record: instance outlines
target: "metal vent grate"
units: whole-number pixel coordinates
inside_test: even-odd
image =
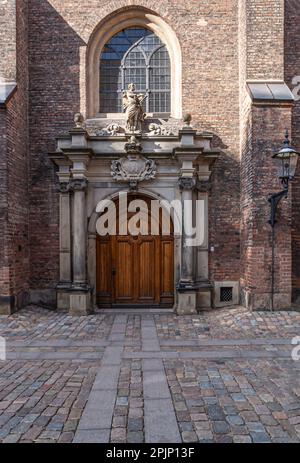
[[[223,302],[232,302],[233,300],[233,287],[221,287],[220,290],[220,301]]]

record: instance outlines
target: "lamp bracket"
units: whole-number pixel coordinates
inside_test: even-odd
[[[273,229],[274,228],[276,223],[277,223],[276,217],[277,209],[279,204],[282,199],[287,197],[288,195],[288,190],[286,187],[285,189],[279,192],[272,195],[268,198],[268,200],[271,205],[271,214],[269,222],[269,223]]]

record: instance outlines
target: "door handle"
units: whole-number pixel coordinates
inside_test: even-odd
[[[112,271],[112,276],[115,276],[116,274],[116,269],[113,268]]]

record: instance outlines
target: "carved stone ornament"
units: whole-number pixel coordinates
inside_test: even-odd
[[[84,191],[87,187],[88,183],[86,178],[79,178],[77,179],[72,179],[70,183],[70,189],[73,191]]]
[[[151,123],[149,126],[149,130],[148,135],[151,136],[167,136],[174,135],[174,130],[172,127],[161,125],[155,123]]]
[[[121,136],[125,134],[125,129],[118,124],[116,123],[112,123],[107,126],[107,127],[102,129],[95,134],[98,136]]]
[[[184,115],[183,120],[185,124],[185,126],[189,127],[191,126],[191,122],[192,118],[191,114],[188,113]]]
[[[144,180],[149,180],[155,177],[156,171],[156,166],[154,161],[150,159],[145,158],[140,154],[129,154],[117,160],[112,161],[111,170],[111,174],[114,180],[124,182],[140,182]]]
[[[179,184],[179,188],[182,190],[190,190],[195,188],[197,183],[197,181],[195,177],[180,177],[178,181]]]
[[[66,181],[64,182],[60,182],[59,185],[59,192],[63,194],[64,193],[69,193],[70,189],[70,183]]]
[[[141,153],[142,149],[142,147],[140,143],[134,135],[132,135],[129,140],[129,141],[125,143],[125,150],[127,154],[137,154]]]
[[[84,118],[82,114],[80,113],[76,113],[74,116],[74,118],[75,128],[79,129],[83,129],[84,127]]]

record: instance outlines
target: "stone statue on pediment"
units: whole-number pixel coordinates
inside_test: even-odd
[[[147,95],[141,94],[137,94],[135,91],[135,84],[129,83],[127,91],[123,92],[123,108],[125,112],[126,116],[126,130],[129,132],[134,132],[139,131],[140,133],[142,127],[142,123],[145,119],[146,115],[142,106],[143,101],[147,98]]]

